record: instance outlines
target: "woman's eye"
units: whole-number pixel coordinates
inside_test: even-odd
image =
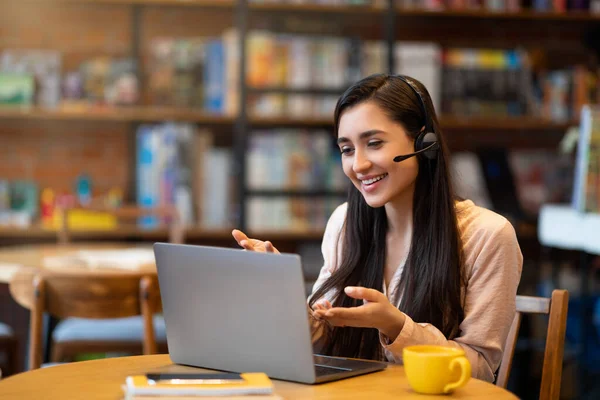
[[[381,145],[382,143],[382,141],[370,141],[368,144],[369,147],[377,147]]]
[[[352,150],[352,148],[346,147],[340,149],[342,155],[343,154],[347,154],[351,152]]]

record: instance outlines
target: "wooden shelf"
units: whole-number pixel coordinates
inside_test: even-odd
[[[13,118],[55,120],[76,121],[76,120],[87,121],[138,122],[157,122],[170,120],[177,121],[183,121],[210,124],[232,124],[234,120],[233,117],[212,114],[199,110],[181,108],[159,107],[131,107],[65,108],[61,107],[54,109],[48,109],[36,107],[18,108],[20,107],[0,107],[0,118]]]
[[[464,18],[481,19],[543,20],[550,21],[600,21],[600,14],[593,14],[587,11],[547,12],[539,12],[531,10],[523,10],[514,12],[504,11],[476,10],[442,10],[408,9],[400,6],[395,9],[397,14],[402,17]],[[340,5],[313,4],[263,3],[254,3],[250,0],[248,7],[252,10],[270,12],[280,12],[337,14],[341,15],[346,14],[380,14],[387,11],[387,6],[357,5],[344,4]],[[232,9],[236,8],[237,0],[25,0],[32,2],[42,2],[105,5],[119,5],[160,6],[179,6]]]
[[[552,12],[538,12],[530,10],[524,10],[516,12],[480,10],[431,10],[409,9],[398,7],[396,11],[399,17],[416,17],[449,18],[493,19],[524,20],[566,21],[600,21],[600,14],[594,14],[584,11]]]
[[[96,239],[122,239],[130,237],[142,239],[154,239],[167,238],[168,234],[167,229],[163,228],[149,230],[133,226],[124,226],[114,230],[75,230],[70,233],[71,236],[78,239],[88,237]],[[0,227],[0,238],[16,238],[39,239],[49,239],[58,237],[56,231],[44,228],[38,225],[25,228],[13,227],[4,226]],[[225,239],[231,236],[230,231],[220,230],[206,230],[198,228],[191,228],[186,230],[186,238],[193,239]]]
[[[236,117],[206,113],[205,111],[181,108],[144,106],[136,107],[91,108],[83,109],[68,108],[46,109],[33,106],[24,108],[14,107],[0,107],[0,119],[24,119],[70,121],[143,122],[155,122],[170,121],[191,122],[210,125],[234,125]],[[321,118],[309,119],[298,117],[251,117],[250,121],[252,125],[267,126],[275,126],[279,125],[292,126],[318,127],[331,126],[333,122],[332,118]]]
[[[440,10],[412,9],[399,6],[395,9],[397,14],[402,17],[464,18],[481,19],[543,20],[550,21],[600,21],[600,14],[593,14],[587,11],[547,12],[542,12],[530,10],[523,10],[514,12],[506,11],[476,10]],[[387,6],[357,5],[344,4],[338,5],[316,4],[254,3],[250,0],[248,7],[252,10],[270,12],[280,12],[337,14],[341,15],[346,14],[379,14],[387,12]],[[233,9],[237,6],[237,0],[24,0],[31,2],[63,3],[105,5],[174,6]]]
[[[579,121],[557,122],[541,118],[529,117],[512,117],[502,118],[492,117],[488,118],[470,117],[448,117],[441,116],[440,121],[442,129],[457,131],[463,130],[510,131],[559,131],[564,132],[571,126],[577,126]]]
[[[210,114],[199,110],[159,107],[124,107],[120,108],[72,109],[59,108],[57,109],[0,107],[0,119],[25,119],[75,121],[147,122],[180,121],[211,125],[234,125],[235,117]],[[542,131],[564,131],[570,126],[577,125],[578,121],[558,122],[532,117],[489,118],[467,117],[441,117],[440,122],[443,129],[448,130],[474,130],[519,131],[525,130]],[[251,125],[264,126],[330,127],[334,124],[332,117],[325,117],[310,119],[298,117],[250,117]]]
[[[337,14],[374,14],[381,13],[387,8],[368,5],[353,5],[349,4],[345,5],[309,4],[265,3],[253,2],[249,0],[248,4],[250,9],[258,11],[273,12],[286,12]],[[131,6],[131,5],[148,6],[178,6],[233,9],[237,6],[237,0],[27,0],[25,1],[48,2],[58,2],[78,4],[122,5]]]
[[[347,190],[311,190],[307,189],[301,190],[302,189],[296,190],[262,189],[250,189],[246,191],[247,196],[258,197],[289,197],[306,198],[329,197],[347,197]]]
[[[388,8],[368,5],[350,5],[346,4],[338,5],[316,4],[289,4],[283,3],[279,4],[275,3],[254,3],[250,0],[249,5],[251,10],[270,12],[285,12],[322,14],[339,14],[337,15],[350,14],[366,15],[373,14],[381,14]]]
[[[127,239],[160,241],[168,239],[168,233],[166,229],[147,230],[134,227],[123,227],[116,230],[109,230],[73,231],[71,235],[76,240],[86,239],[105,240],[123,240]],[[278,242],[289,241],[322,241],[324,230],[259,230],[247,232],[250,237]],[[45,229],[39,226],[34,226],[27,228],[0,227],[0,240],[5,239],[48,240],[55,239],[57,235],[55,231]],[[232,242],[231,229],[223,230],[207,230],[199,228],[191,228],[186,230],[186,242],[203,241]],[[534,224],[518,223],[515,228],[519,236],[527,239],[536,237],[537,228]]]
[[[72,231],[71,236],[75,239],[93,239],[116,240],[130,239],[141,240],[166,240],[168,236],[168,232],[165,228],[148,230],[132,226],[111,230],[78,230]],[[55,239],[57,235],[56,231],[50,230],[37,225],[25,228],[0,226],[0,239],[25,239],[32,240]],[[274,230],[253,232],[249,231],[250,237],[258,237],[269,238],[269,240],[287,241],[316,240],[322,239],[323,234],[322,230],[275,231]],[[185,233],[186,241],[198,241],[207,240],[228,242],[233,240],[231,233],[231,229],[219,230],[210,230],[198,228],[188,228]]]
[[[305,127],[324,128],[322,127],[331,128],[333,125],[333,117],[328,118],[324,117],[318,118],[285,117],[284,117],[251,117],[250,121],[251,125],[270,127],[268,126],[278,126]]]
[[[114,5],[131,6],[135,5],[144,6],[181,6],[196,7],[233,9],[236,3],[236,0],[24,0],[28,2],[47,3],[58,3],[96,5]]]
[[[332,96],[336,96],[337,97],[344,93],[347,87],[339,88],[302,88],[280,87],[249,87],[247,92],[251,95],[256,94],[277,94],[292,95],[296,94],[301,95]]]
[[[323,238],[324,230],[303,230],[293,231],[271,230],[260,230],[258,231],[249,231],[248,235],[253,238],[268,240],[274,242],[291,241],[321,241]]]

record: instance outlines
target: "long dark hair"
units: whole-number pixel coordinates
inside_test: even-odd
[[[439,329],[449,340],[459,335],[459,325],[464,317],[462,288],[465,284],[462,262],[462,245],[458,228],[454,197],[448,166],[448,150],[439,126],[431,99],[425,87],[415,79],[408,78],[413,86],[421,94],[439,144],[436,159],[418,157],[419,172],[416,179],[413,202],[413,228],[411,245],[401,277],[398,290],[402,297],[399,308],[416,322],[430,323]],[[332,304],[337,307],[352,307],[362,305],[361,301],[348,297],[343,290],[345,286],[360,286],[382,290],[386,253],[387,216],[384,207],[373,208],[368,205],[359,191],[352,186],[349,190],[346,220],[342,229],[343,249],[339,266],[332,275],[311,297],[310,306],[330,291],[337,294]],[[337,103],[334,116],[336,137],[341,116],[345,110],[368,101],[374,102],[392,120],[400,124],[411,137],[415,138],[425,124],[425,117],[416,94],[399,78],[385,74],[378,74],[364,78],[346,90]],[[363,328],[334,327],[328,331],[324,353],[339,356],[376,359],[382,358],[377,329]]]

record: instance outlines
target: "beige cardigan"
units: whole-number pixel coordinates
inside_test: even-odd
[[[507,219],[489,210],[476,206],[469,200],[456,203],[458,221],[464,247],[465,267],[467,271],[468,283],[464,307],[465,317],[460,326],[460,335],[453,340],[449,340],[435,327],[427,323],[420,323],[407,316],[404,326],[396,340],[391,343],[380,333],[380,342],[388,361],[402,363],[402,348],[416,344],[433,344],[463,348],[472,366],[472,375],[476,378],[492,382],[499,366],[508,332],[515,313],[515,297],[521,275],[523,260],[514,229]],[[347,204],[343,204],[336,209],[328,221],[322,244],[324,263],[313,289],[313,293],[328,279],[336,268],[342,250],[340,237],[347,210]],[[315,319],[310,317],[314,351],[320,354],[326,332],[324,323]],[[390,283],[390,294],[384,286],[381,291],[386,294],[392,304],[399,305],[401,299],[396,289],[404,266],[403,260]],[[334,297],[332,293],[324,296],[331,301]]]

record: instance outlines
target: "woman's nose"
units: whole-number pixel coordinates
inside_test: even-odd
[[[364,156],[361,152],[355,152],[355,155],[353,165],[353,170],[355,173],[359,173],[367,170],[371,167],[371,163],[368,158]]]

